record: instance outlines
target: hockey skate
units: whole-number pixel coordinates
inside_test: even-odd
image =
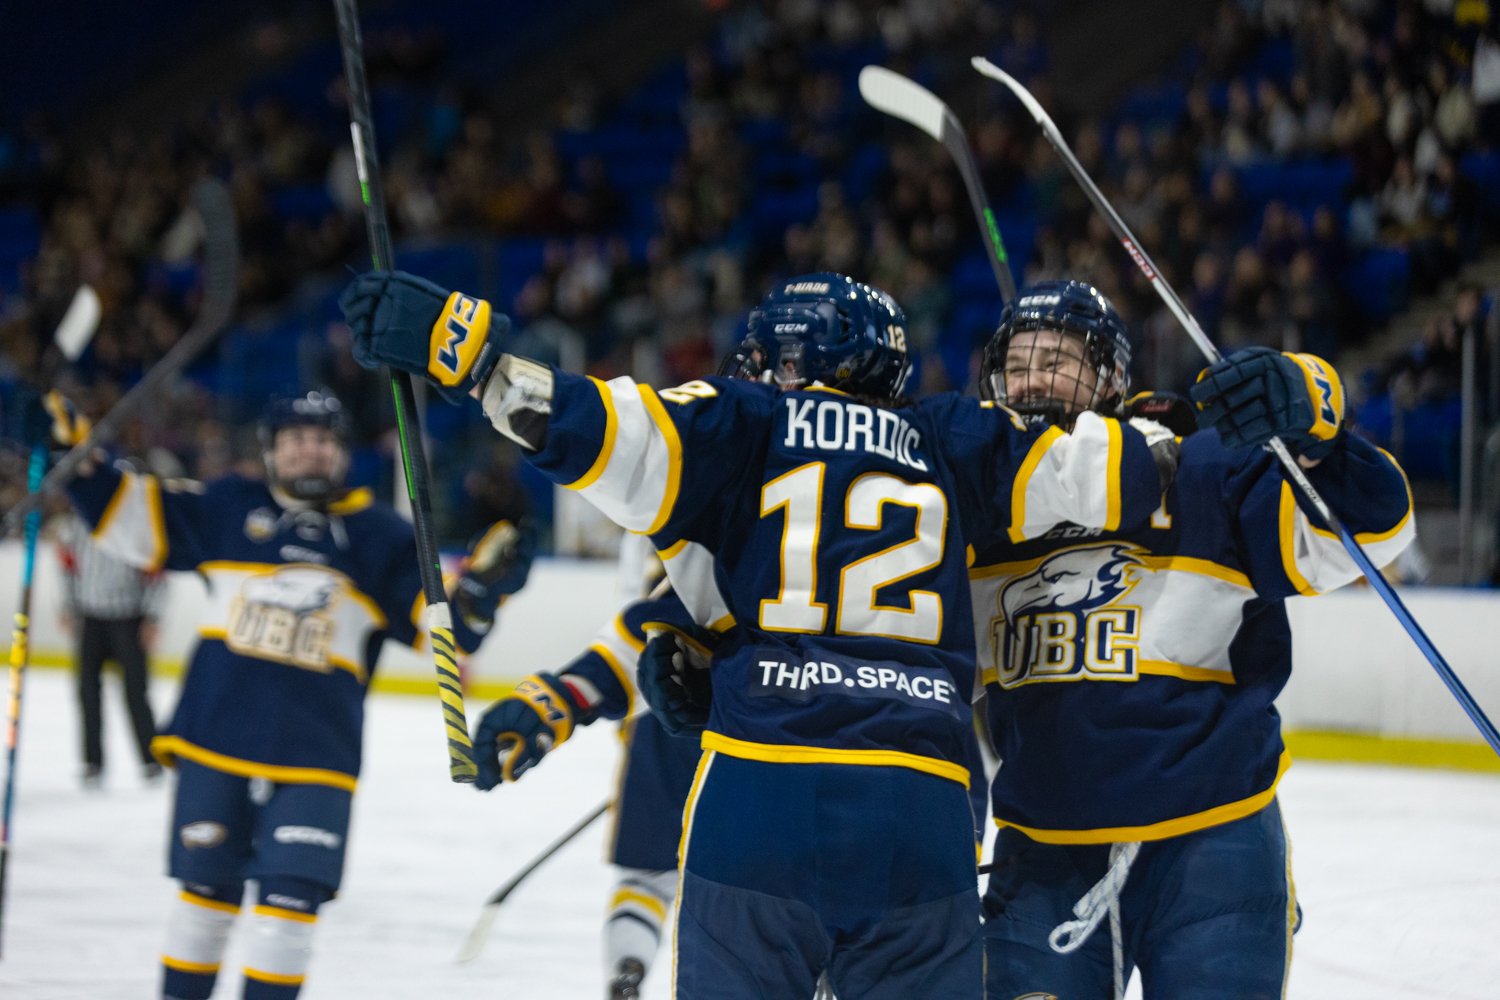
[[[641,995],[640,986],[645,974],[645,966],[640,960],[628,957],[620,960],[616,967],[614,976],[609,983],[608,1000],[637,1000]]]

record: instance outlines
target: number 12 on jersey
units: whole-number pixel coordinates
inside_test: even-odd
[[[940,640],[943,616],[941,596],[934,591],[908,590],[906,607],[878,604],[879,591],[940,565],[946,538],[947,502],[943,492],[933,483],[911,483],[886,473],[866,473],[852,481],[842,500],[844,527],[871,532],[872,538],[885,529],[884,513],[887,503],[915,509],[912,535],[838,568],[834,634],[876,636],[933,644]],[[780,515],[784,519],[780,547],[780,588],[776,598],[759,603],[759,625],[767,631],[821,634],[827,630],[828,604],[817,600],[820,530],[823,511],[826,463],[813,461],[781,475],[762,486],[759,515],[764,518]]]

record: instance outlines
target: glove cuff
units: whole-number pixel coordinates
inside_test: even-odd
[[[539,451],[545,444],[553,394],[553,375],[550,367],[526,358],[500,353],[492,364],[483,384],[481,403],[483,411],[496,430],[532,451]]]
[[[522,679],[516,686],[513,695],[528,704],[540,717],[543,722],[552,732],[555,746],[563,743],[571,736],[575,725],[587,724],[593,718],[587,718],[588,710],[577,700],[564,682],[554,674],[539,672]]]

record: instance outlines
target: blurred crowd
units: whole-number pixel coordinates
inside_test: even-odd
[[[383,29],[365,36],[384,147],[383,175],[396,239],[425,247],[480,237],[508,246],[477,289],[516,318],[515,349],[608,377],[625,371],[662,384],[702,375],[735,339],[746,310],[776,277],[815,269],[845,270],[890,290],[908,311],[924,389],[969,388],[971,361],[999,314],[997,292],[955,279],[984,261],[963,186],[939,143],[864,108],[853,82],[860,65],[879,61],[928,83],[964,117],[989,197],[1014,228],[1026,278],[1071,275],[1094,281],[1115,301],[1139,338],[1137,382],[1181,390],[1201,362],[1020,107],[967,70],[967,56],[980,51],[1024,81],[1055,115],[1079,157],[1215,341],[1228,349],[1258,342],[1337,357],[1381,324],[1345,276],[1372,247],[1401,253],[1413,293],[1429,293],[1480,252],[1490,233],[1481,192],[1460,164],[1495,139],[1500,82],[1481,58],[1497,27],[1485,4],[1431,0],[1225,0],[1190,49],[1135,99],[1085,115],[1066,103],[1067,82],[1053,78],[1047,5],[956,0],[734,0],[722,3],[715,33],[631,95],[603,94],[581,75],[524,135],[508,128],[486,89],[444,74],[456,40],[428,30]],[[356,401],[357,446],[388,450],[390,417],[378,386],[343,357],[327,291],[363,253],[360,201],[336,66],[299,102],[271,92],[218,100],[156,137],[117,135],[78,149],[38,125],[11,134],[3,193],[37,209],[40,245],[0,300],[0,386],[24,380],[78,282],[90,282],[104,299],[104,324],[68,389],[97,416],[178,338],[197,310],[199,225],[185,203],[193,178],[210,171],[229,181],[242,232],[241,316],[273,315],[314,285],[323,290],[314,349],[288,352],[289,384],[319,380]],[[200,369],[132,428],[123,446],[163,471],[209,477],[255,457],[243,420],[256,401],[226,400],[212,369]],[[461,537],[464,503],[500,510],[526,505],[510,453],[488,447],[484,460],[443,469],[455,500],[444,537]],[[1244,189],[1252,167],[1313,162],[1321,180],[1311,190]],[[22,458],[16,448],[0,451],[0,509],[22,489]]]

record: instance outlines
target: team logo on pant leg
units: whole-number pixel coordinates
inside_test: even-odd
[[[280,844],[297,844],[321,847],[332,850],[341,846],[342,838],[339,834],[320,828],[302,825],[287,825],[276,827],[273,832],[273,840]]]
[[[227,830],[224,825],[211,821],[196,821],[183,825],[179,830],[179,837],[184,847],[188,849],[212,848],[224,842],[227,836]]]
[[[1120,603],[1137,585],[1136,569],[1144,566],[1139,548],[1114,542],[1066,549],[1045,558],[1035,569],[1009,582],[999,592],[991,630],[999,684],[1005,689],[1028,683],[1087,680],[1135,680],[1140,630],[1140,607]]]

